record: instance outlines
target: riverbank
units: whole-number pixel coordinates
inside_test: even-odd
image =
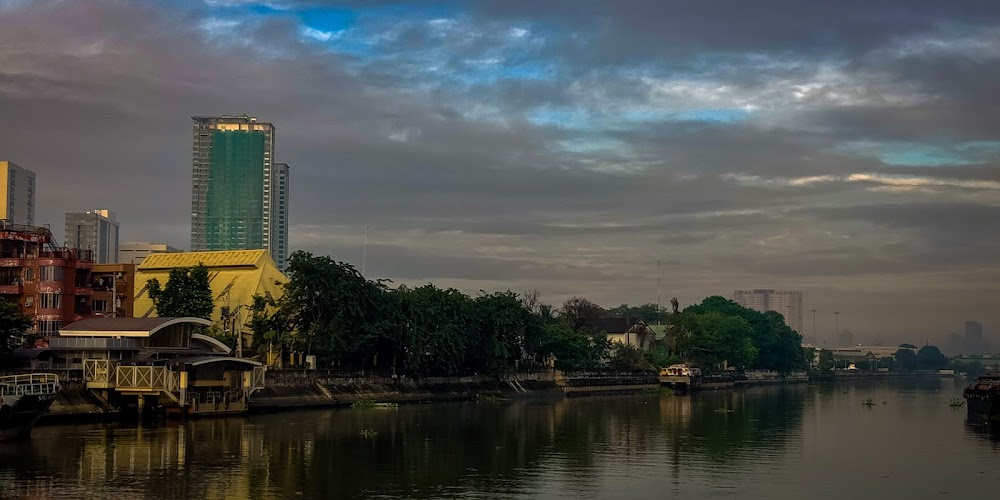
[[[377,403],[413,403],[491,398],[567,397],[656,391],[661,385],[660,377],[652,373],[562,372],[554,371],[519,373],[500,378],[484,375],[461,377],[399,377],[320,370],[285,370],[267,370],[265,388],[253,394],[249,412],[271,412],[297,409],[347,407],[358,401],[369,401]],[[940,376],[935,373],[837,372],[823,376],[813,373],[796,377],[780,376],[770,377],[757,373],[748,378],[708,376],[693,390],[734,390],[756,385],[886,379]],[[55,422],[77,422],[110,418],[118,415],[118,410],[110,406],[97,394],[88,390],[82,380],[64,379],[63,389],[42,421]]]

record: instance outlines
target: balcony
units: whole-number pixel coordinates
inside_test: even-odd
[[[21,295],[23,292],[23,285],[17,284],[12,284],[10,285],[0,285],[0,295]]]
[[[19,267],[23,267],[23,259],[17,258],[0,258],[0,268]]]

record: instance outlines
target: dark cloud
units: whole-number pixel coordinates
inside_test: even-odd
[[[277,158],[292,165],[292,246],[359,264],[365,226],[371,227],[368,274],[413,284],[429,281],[466,290],[538,288],[551,302],[581,294],[605,304],[655,301],[658,259],[668,294],[687,302],[751,287],[803,289],[808,307],[842,311],[842,321],[853,330],[912,340],[954,329],[967,318],[1000,324],[998,275],[1000,163],[996,159],[998,55],[991,45],[1000,8],[995,2],[865,1],[837,2],[483,1],[469,2],[334,2],[359,14],[352,24],[323,43],[303,35],[303,7],[321,8],[329,2],[278,2],[283,10],[242,8],[255,2],[128,3],[109,1],[20,1],[0,7],[0,155],[39,173],[38,218],[59,228],[63,212],[103,207],[119,210],[125,239],[164,241],[182,247],[189,241],[190,116],[246,112],[276,123]],[[918,168],[889,165],[886,154],[891,148],[947,153],[957,160]]]

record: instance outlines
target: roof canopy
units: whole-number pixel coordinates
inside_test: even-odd
[[[169,317],[159,317],[137,318],[119,317],[115,318],[90,318],[72,323],[59,330],[60,336],[115,337],[149,337],[158,331],[173,325],[207,326],[212,324],[209,320],[192,317],[175,318]]]

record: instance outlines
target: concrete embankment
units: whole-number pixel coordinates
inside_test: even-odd
[[[591,394],[625,393],[655,390],[660,383],[655,374],[607,373],[574,373],[550,372],[516,373],[504,377],[486,376],[450,377],[397,377],[374,375],[347,375],[342,372],[318,370],[272,370],[266,372],[265,388],[252,396],[250,411],[273,411],[298,408],[347,406],[362,400],[380,403],[409,403],[497,397],[572,396]],[[71,421],[107,418],[118,414],[117,409],[107,403],[100,394],[87,389],[78,375],[60,374],[63,388],[44,420],[52,422]]]
[[[251,404],[251,410],[267,410],[300,407],[346,406],[361,400],[390,403],[397,403],[471,399],[484,396],[528,395],[549,393],[560,395],[560,390],[549,373],[531,373],[515,374],[502,379],[486,376],[452,377],[421,377],[348,376],[321,370],[268,370],[264,389],[254,394]]]

